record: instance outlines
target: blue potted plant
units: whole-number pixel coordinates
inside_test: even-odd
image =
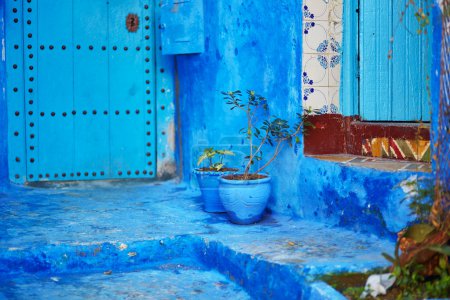
[[[246,159],[244,172],[237,174],[224,174],[219,179],[219,194],[223,205],[228,215],[231,222],[238,224],[251,224],[259,221],[262,217],[266,207],[271,191],[271,176],[263,172],[277,157],[287,144],[291,147],[299,142],[298,134],[304,130],[305,126],[311,125],[306,119],[307,114],[303,115],[297,114],[298,122],[291,126],[288,121],[279,118],[274,116],[270,116],[266,98],[263,97],[250,90],[247,91],[247,101],[241,100],[242,94],[240,90],[232,92],[222,92],[224,98],[231,107],[231,110],[239,110],[245,113],[247,117],[246,127],[241,130],[248,142],[249,154],[244,158]],[[265,161],[263,159],[263,147],[270,146],[275,148],[271,158]]]
[[[206,166],[194,170],[201,192],[204,205],[204,210],[207,212],[217,213],[226,212],[220,200],[218,193],[218,177],[238,171],[237,169],[227,168],[223,161],[225,156],[235,154],[229,150],[217,150],[213,148],[206,148],[200,156],[196,165],[200,166],[203,163],[207,162]]]

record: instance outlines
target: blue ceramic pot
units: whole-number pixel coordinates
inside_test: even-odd
[[[271,191],[271,177],[265,174],[266,178],[255,180],[233,180],[225,179],[224,176],[219,178],[219,193],[222,203],[225,208],[231,222],[238,224],[245,225],[255,223],[262,219]]]
[[[226,212],[219,197],[218,190],[219,182],[218,180],[220,176],[226,175],[232,173],[230,172],[200,171],[200,169],[196,169],[192,172],[196,175],[201,192],[204,205],[204,209],[206,212],[217,213],[221,213]]]

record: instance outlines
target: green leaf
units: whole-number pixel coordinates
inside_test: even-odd
[[[445,257],[440,257],[439,263],[439,267],[443,270],[447,268],[447,259],[446,261]]]
[[[425,240],[428,236],[428,235],[434,231],[434,227],[428,224],[414,224],[408,228],[404,236],[404,237],[412,239],[418,243],[420,243]]]
[[[220,155],[235,155],[233,151],[229,150],[217,150],[217,153]]]
[[[450,256],[450,246],[431,246],[426,249],[428,249],[432,250],[432,251],[440,253],[445,255]]]
[[[220,171],[224,166],[224,164],[222,163],[217,163],[213,165],[213,168],[218,171]]]
[[[203,153],[199,158],[197,164],[198,165],[200,165],[204,160],[208,158],[208,155],[205,153]]]
[[[396,261],[393,257],[386,253],[382,253],[382,256],[387,260],[393,264],[397,263],[396,262]]]

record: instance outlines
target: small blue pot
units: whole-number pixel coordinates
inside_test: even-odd
[[[231,174],[229,171],[225,172],[201,171],[199,169],[195,169],[193,172],[196,176],[201,192],[204,205],[204,209],[206,212],[217,213],[222,213],[227,212],[223,206],[218,193],[219,180],[218,180],[220,176]]]
[[[219,177],[219,193],[222,203],[225,208],[231,222],[238,224],[245,225],[255,223],[262,219],[271,191],[271,177],[265,174],[266,178],[255,180],[231,180],[223,178],[225,176]]]

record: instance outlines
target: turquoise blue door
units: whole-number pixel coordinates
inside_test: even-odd
[[[7,18],[7,48],[8,100],[9,110],[14,117],[9,121],[13,134],[10,144],[10,164],[25,164],[27,181],[129,178],[149,178],[155,176],[155,139],[154,86],[155,82],[154,43],[154,1],[130,0],[22,0],[6,0]]]
[[[418,35],[417,30],[420,28],[414,14],[415,10],[412,5],[405,10],[409,0],[391,1],[360,1],[359,39],[360,57],[360,91],[359,108],[361,117],[367,121],[430,121],[430,102],[426,88],[427,84],[427,71],[431,62],[428,58],[429,53],[426,41],[427,35]],[[403,11],[405,14],[402,18]]]

